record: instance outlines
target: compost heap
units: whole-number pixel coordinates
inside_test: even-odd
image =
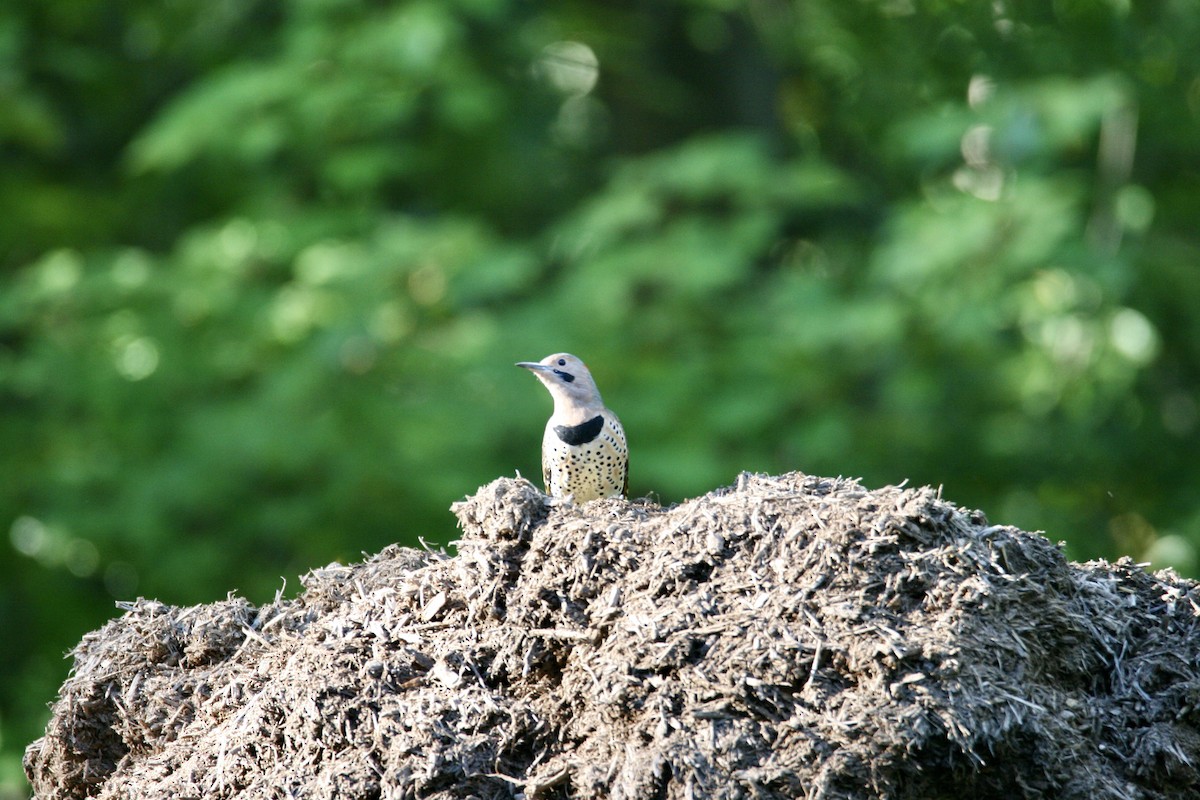
[[[332,565],[306,575],[302,595],[257,607],[240,598],[186,609],[140,599],[120,618],[83,638],[45,737],[28,747],[25,767],[39,798],[900,798],[1152,798],[1197,796],[1200,712],[1198,587],[1168,571],[1150,575],[1131,562],[1072,564],[1043,536],[988,523],[981,513],[955,508],[930,488],[867,490],[856,481],[795,475],[741,475],[735,485],[671,508],[613,498],[580,506],[552,502],[526,480],[498,479],[454,507],[464,534],[454,556],[393,547],[355,566]]]

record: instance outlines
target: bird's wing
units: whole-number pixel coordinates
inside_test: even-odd
[[[628,498],[629,494],[629,463],[627,457],[624,466],[624,477],[622,493],[622,497]]]

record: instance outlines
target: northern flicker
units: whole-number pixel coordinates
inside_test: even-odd
[[[540,362],[520,362],[515,365],[530,370],[548,389],[554,401],[554,410],[545,427],[542,446],[542,470],[546,492],[555,497],[571,496],[578,503],[619,494],[626,495],[628,487],[628,450],[625,434],[617,416],[605,407],[591,374],[581,360],[571,354],[560,353],[546,357]]]

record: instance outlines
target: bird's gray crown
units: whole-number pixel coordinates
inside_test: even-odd
[[[539,362],[518,362],[517,366],[531,370],[547,388],[555,402],[555,416],[568,422],[589,418],[603,409],[603,401],[588,368],[578,357],[568,353],[557,353],[544,358]]]

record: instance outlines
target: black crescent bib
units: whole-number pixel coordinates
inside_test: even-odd
[[[568,445],[577,446],[591,442],[599,435],[604,426],[603,416],[599,415],[585,422],[575,426],[555,426],[554,430],[560,440]]]

